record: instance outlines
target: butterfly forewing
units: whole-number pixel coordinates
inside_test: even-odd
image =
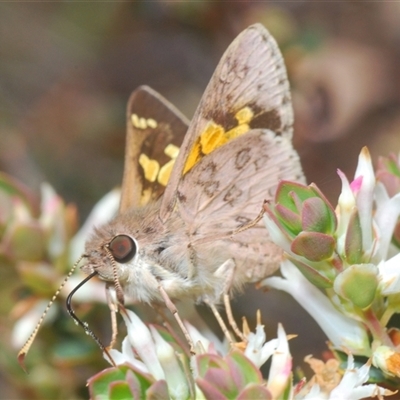
[[[284,64],[281,54],[275,41],[266,29],[261,24],[256,24],[243,31],[231,44],[221,59],[204,94],[190,126],[182,146],[162,202],[160,217],[164,220],[173,209],[179,179],[206,155],[238,136],[242,135],[252,129],[263,128],[272,130],[278,135],[290,138],[292,134],[293,114],[288,81]]]
[[[125,156],[125,163],[120,208],[121,213],[130,208],[144,205],[151,201],[156,199],[163,193],[180,147],[188,128],[188,121],[173,105],[149,87],[143,86],[133,92],[129,100],[127,108],[127,134]]]

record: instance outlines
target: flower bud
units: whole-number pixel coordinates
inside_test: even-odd
[[[334,284],[334,289],[336,293],[353,304],[357,307],[364,309],[371,305],[375,297],[378,286],[378,268],[372,264],[357,264],[349,267],[339,274],[336,278]]]

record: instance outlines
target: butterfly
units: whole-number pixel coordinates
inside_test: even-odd
[[[119,304],[123,304],[125,296],[147,303],[165,303],[175,315],[190,344],[190,338],[175,309],[174,300],[188,300],[209,305],[218,318],[217,305],[223,301],[229,307],[229,297],[247,283],[256,282],[276,271],[281,259],[281,250],[271,242],[262,221],[260,212],[265,199],[272,198],[280,179],[304,181],[299,158],[292,145],[293,115],[289,85],[283,59],[275,40],[261,24],[255,24],[243,31],[231,44],[222,57],[209,83],[190,123],[175,107],[155,91],[145,86],[139,87],[130,97],[127,109],[127,132],[125,162],[119,214],[108,223],[96,228],[86,243],[82,270],[91,277],[96,276],[114,286]],[[231,326],[239,336],[240,332],[230,317]]]

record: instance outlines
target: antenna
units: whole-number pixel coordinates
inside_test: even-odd
[[[95,334],[89,327],[87,322],[81,321],[76,315],[72,308],[72,298],[76,291],[80,288],[87,282],[98,274],[95,270],[93,273],[92,273],[77,285],[70,293],[67,298],[66,303],[67,309],[70,315],[76,322],[78,324],[84,329],[86,334],[93,338],[100,348],[107,356],[114,367],[116,367],[116,364],[106,347],[104,346],[100,340]]]
[[[24,361],[27,354],[38,332],[40,327],[44,320],[49,310],[68,280],[74,272],[77,266],[83,258],[87,257],[86,255],[82,255],[78,260],[73,266],[59,287],[46,307],[36,326],[24,345],[19,352],[17,358],[19,363],[24,371],[27,372]]]

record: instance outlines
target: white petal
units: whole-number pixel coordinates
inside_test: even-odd
[[[150,332],[147,327],[133,311],[126,309],[128,316],[123,313],[121,313],[125,321],[127,327],[129,340],[131,344],[149,371],[157,380],[165,378],[164,372],[158,359],[154,342]]]
[[[357,208],[359,213],[362,232],[363,248],[365,251],[369,251],[372,247],[373,242],[372,233],[372,215],[373,197],[375,185],[376,182],[371,158],[368,150],[365,146],[359,156],[357,168],[355,174],[355,179],[362,177],[362,183],[359,191],[356,195]]]
[[[400,253],[385,262],[381,262],[378,266],[380,279],[380,287],[382,295],[386,296],[388,295],[400,293]]]
[[[144,363],[143,363],[137,359],[131,357],[115,349],[110,349],[109,352],[116,365],[120,365],[126,363],[126,362],[130,364],[136,368],[138,370],[144,373],[149,373],[149,372]],[[103,358],[108,362],[110,362],[106,353],[103,353]]]
[[[76,235],[71,239],[70,262],[73,263],[83,254],[84,250],[85,242],[87,239],[89,234],[95,226],[101,225],[109,221],[118,212],[120,197],[120,189],[114,189],[103,197],[94,207],[83,225]]]
[[[187,399],[189,394],[189,389],[187,385],[185,375],[180,366],[175,354],[173,347],[163,339],[156,329],[152,326],[149,326],[156,345],[157,356],[161,363],[165,376],[170,396],[174,399]]]
[[[280,397],[284,391],[288,383],[288,380],[291,374],[292,368],[292,358],[289,349],[288,341],[283,327],[280,323],[278,326],[278,345],[273,355],[268,379],[267,387],[271,392],[274,398]]]
[[[293,296],[296,301],[312,316],[336,348],[343,348],[347,349],[355,354],[369,356],[371,352],[367,334],[362,324],[340,313],[323,293],[311,284],[302,274],[290,261],[286,260],[281,265],[281,272],[285,279],[278,277],[272,277],[265,279],[260,284],[272,287],[286,292]]]
[[[388,252],[389,248],[392,238],[395,227],[397,223],[400,212],[400,193],[391,198],[386,201],[383,201],[384,195],[382,194],[382,190],[385,190],[382,184],[378,184],[376,191],[379,195],[380,201],[377,201],[377,209],[374,216],[374,220],[377,225],[379,229],[380,238],[379,243],[379,254],[381,259],[387,259]]]
[[[245,356],[251,360],[257,367],[261,367],[273,353],[276,348],[278,343],[277,339],[274,339],[266,343],[265,344],[266,337],[263,325],[257,325],[256,329],[256,333],[250,332],[247,338],[248,342],[246,348],[244,352]]]
[[[374,384],[362,386],[368,379],[370,366],[368,363],[359,368],[355,368],[353,355],[352,357],[351,353],[348,357],[348,365],[341,381],[337,387],[333,389],[329,397],[330,400],[338,400],[345,399],[356,400],[377,395],[378,393],[382,395],[386,393],[385,389],[381,388]]]
[[[273,219],[269,217],[267,213],[265,213],[263,217],[264,222],[266,227],[268,231],[272,242],[273,242],[283,249],[285,251],[289,253],[291,253],[291,251],[290,247],[291,243],[281,230],[276,224],[273,220]]]
[[[337,236],[337,249],[340,255],[344,253],[345,237],[347,230],[350,217],[354,209],[356,202],[354,195],[351,189],[350,184],[347,178],[343,172],[339,170],[336,170],[342,182],[342,186],[341,193],[338,200],[338,206],[336,212],[338,215],[338,227],[336,232]]]

